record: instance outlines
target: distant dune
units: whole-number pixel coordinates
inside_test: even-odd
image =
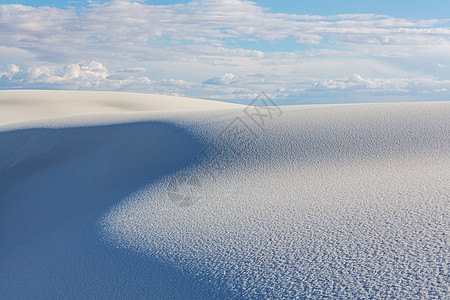
[[[215,101],[172,96],[133,93],[117,92],[77,91],[56,91],[28,90],[7,90],[5,91],[0,91],[0,125],[10,123],[56,117],[117,112],[144,111],[206,110],[239,107],[241,105]]]
[[[300,298],[447,298],[449,285],[450,123],[450,102],[289,106],[277,108],[256,108],[203,100],[123,93],[83,92],[3,91],[0,95],[0,172],[0,293],[4,299],[200,299],[259,298],[263,299]]]

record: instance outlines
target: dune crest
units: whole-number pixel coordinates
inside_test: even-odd
[[[0,125],[25,121],[38,120],[46,118],[50,118],[94,114],[121,112],[156,111],[179,111],[229,109],[244,107],[241,105],[216,101],[188,98],[184,97],[122,92],[79,91],[37,90],[6,90],[0,92]]]

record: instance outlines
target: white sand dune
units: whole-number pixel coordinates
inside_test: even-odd
[[[242,106],[240,105],[214,101],[181,97],[135,93],[115,92],[79,91],[56,91],[28,90],[7,90],[5,91],[0,91],[0,125],[25,121],[56,117],[117,112],[143,111],[206,110],[228,108],[237,108]]]
[[[128,112],[45,120],[0,126],[0,293],[7,299],[39,298],[96,299],[100,298],[167,299],[264,298],[446,298],[449,294],[448,258],[449,254],[450,142],[450,102],[425,103],[327,105],[282,107],[282,114],[275,109],[269,119],[255,114],[256,110],[222,104],[209,111]]]

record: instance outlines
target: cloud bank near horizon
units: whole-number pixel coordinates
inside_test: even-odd
[[[251,1],[227,0],[203,0],[173,5],[151,5],[141,1],[118,0],[102,3],[94,3],[82,8],[35,7],[13,4],[0,6],[0,89],[23,88],[56,89],[113,90],[171,94],[235,101],[245,101],[262,91],[287,103],[324,102],[411,100],[437,100],[448,99],[450,86],[450,28],[448,20],[434,19],[405,19],[373,14],[345,14],[330,16],[273,13]]]

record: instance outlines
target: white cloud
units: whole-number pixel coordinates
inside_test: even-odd
[[[14,76],[16,74],[20,71],[20,69],[17,65],[13,64],[9,64],[8,66],[7,64],[6,70],[2,72],[1,70],[0,73],[0,77],[4,76],[11,80]]]
[[[35,55],[29,51],[16,47],[8,47],[0,45],[0,61],[6,62],[10,62],[21,63],[25,61],[29,61],[35,59]]]
[[[190,88],[196,85],[195,83],[189,82],[180,79],[176,79],[170,78],[172,79],[165,79],[159,82],[158,84],[161,86],[172,86],[180,88]]]
[[[203,82],[203,84],[208,85],[225,85],[238,82],[234,74],[230,73],[226,73],[220,76],[211,78]]]
[[[135,67],[133,68],[127,68],[118,70],[117,72],[126,73],[143,73],[147,70],[145,68],[141,67]]]
[[[319,44],[326,38],[331,38],[338,42],[369,45],[397,45],[420,46],[426,44],[438,47],[449,42],[450,29],[446,27],[434,27],[439,25],[438,20],[408,20],[379,15],[342,15],[326,17],[320,16],[298,16],[290,14],[271,13],[258,6],[254,2],[233,0],[207,1],[196,1],[185,4],[157,6],[133,1],[117,1],[95,4],[78,14],[74,9],[63,9],[44,7],[33,7],[18,5],[0,5],[0,21],[3,25],[0,37],[4,47],[16,47],[32,53],[42,58],[57,60],[84,59],[118,59],[117,55],[126,60],[153,59],[169,59],[175,57],[177,50],[162,51],[153,43],[162,39],[182,43],[212,45],[203,49],[205,55],[227,55],[219,52],[234,51],[233,55],[263,57],[263,52],[241,49],[228,49],[223,39],[246,39],[250,38],[267,41],[291,38],[299,43],[312,44]],[[188,50],[195,56],[195,46],[189,48],[181,47],[183,51]]]
[[[150,84],[151,80],[145,77],[140,77],[128,76],[121,78],[114,78],[114,73],[110,73],[102,63],[93,61],[88,64],[71,64],[60,66],[41,65],[26,67],[21,67],[14,65],[10,65],[6,71],[0,73],[0,77],[5,76],[2,82],[6,83],[7,87],[47,87],[50,85],[54,87],[63,87],[69,89],[100,89],[104,88],[109,89],[115,89],[135,83],[143,83]]]
[[[409,85],[408,81],[400,79],[389,79],[367,78],[363,78],[358,74],[354,74],[353,76],[347,79],[343,80],[328,80],[313,84],[316,87],[330,89],[340,89],[357,88],[361,89],[378,90],[404,91],[407,86]]]
[[[450,86],[450,80],[439,80],[431,78],[411,78],[413,79],[399,78],[384,79],[378,78],[363,78],[358,74],[354,74],[353,76],[347,79],[332,79],[312,84],[314,88],[326,89],[357,90],[373,91],[384,92],[388,91],[397,92],[413,92],[417,91],[426,92],[447,92],[447,88],[444,86]]]

